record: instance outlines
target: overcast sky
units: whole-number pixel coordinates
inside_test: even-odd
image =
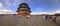
[[[20,3],[24,2],[28,3],[29,7],[30,7],[32,12],[48,12],[49,13],[58,11],[59,13],[60,9],[60,0],[0,0],[0,9],[2,9],[2,8],[11,10],[15,13],[16,12],[18,7]],[[1,4],[2,4],[2,5],[1,6]]]

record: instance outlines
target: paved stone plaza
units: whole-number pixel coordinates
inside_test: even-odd
[[[35,15],[31,15],[29,19],[26,18],[28,17],[20,17],[17,15],[3,15],[1,16],[0,14],[0,26],[58,26],[56,23],[50,22],[46,20],[43,19],[43,16]]]

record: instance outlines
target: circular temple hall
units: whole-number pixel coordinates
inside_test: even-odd
[[[18,16],[19,15],[24,16],[28,15],[26,16],[30,16],[31,11],[30,10],[29,5],[26,3],[21,3],[17,9]]]

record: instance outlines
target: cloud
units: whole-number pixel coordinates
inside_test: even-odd
[[[53,12],[34,12],[30,14],[33,15],[39,15],[44,14],[53,15],[57,13],[60,13],[60,10],[56,10]]]
[[[9,1],[11,0],[3,0],[1,1],[5,4],[3,5],[10,6],[13,4]]]
[[[13,6],[17,5],[17,2],[19,4],[23,2],[27,2],[24,0],[13,0],[12,6],[13,4]]]
[[[32,12],[31,15],[37,15],[48,14],[47,12]]]
[[[0,3],[0,8],[3,7],[2,3]]]
[[[1,8],[0,9],[0,14],[13,14],[13,11],[9,9],[5,9],[2,4],[1,2],[0,5]]]
[[[9,2],[9,0],[4,0],[6,3],[7,5]]]
[[[7,6],[11,6],[13,4],[9,2],[10,3],[6,3]]]
[[[15,6],[18,2],[20,0],[13,0],[13,4],[11,5]]]
[[[11,3],[6,4],[9,6],[10,6],[13,4]]]
[[[5,9],[0,9],[0,14],[13,14],[13,11]]]
[[[54,15],[56,13],[52,13],[44,12],[32,12],[31,15],[42,15],[43,14]]]
[[[4,0],[6,4],[9,4],[9,0]]]
[[[60,10],[56,10],[55,13],[60,13]]]
[[[51,2],[57,5],[60,4],[60,0],[50,0]]]
[[[40,11],[41,10],[42,12],[43,8],[36,8],[36,11]]]

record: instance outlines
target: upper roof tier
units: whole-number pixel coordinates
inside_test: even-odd
[[[30,6],[26,3],[22,3],[18,6],[23,7],[28,7]]]
[[[19,6],[17,11],[30,11],[29,5],[26,3],[21,3]]]

